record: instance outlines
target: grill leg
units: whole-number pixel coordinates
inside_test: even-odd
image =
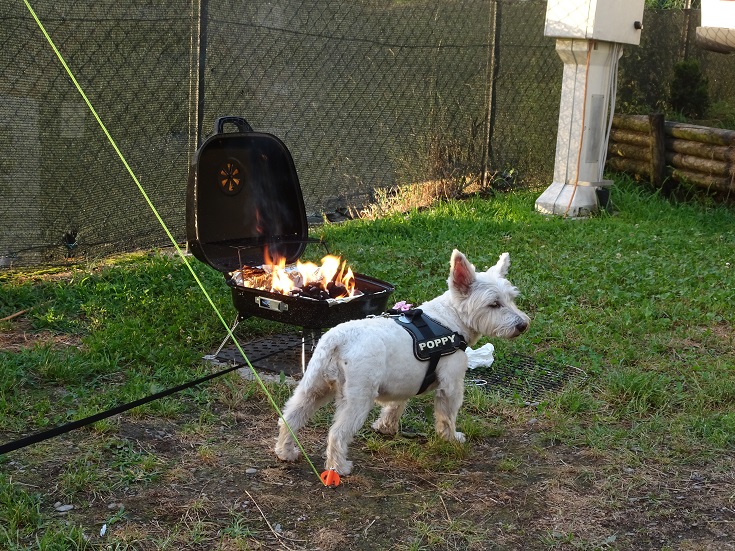
[[[312,353],[321,335],[321,328],[313,329],[309,329],[311,340],[310,350]],[[302,332],[302,374],[304,374],[306,370],[306,328]]]
[[[235,320],[225,338],[220,345],[216,351],[213,355],[216,358],[229,340],[230,340],[231,336],[235,329],[238,325],[240,321],[240,316],[237,314]]]

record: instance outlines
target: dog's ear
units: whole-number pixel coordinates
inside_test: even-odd
[[[487,272],[493,272],[501,277],[506,277],[510,266],[510,260],[509,253],[505,252],[506,253],[501,254],[498,261],[495,266],[491,267]]]
[[[450,289],[464,295],[468,294],[472,285],[476,278],[476,273],[474,267],[461,252],[455,249],[452,254],[450,262],[450,273],[448,283]]]

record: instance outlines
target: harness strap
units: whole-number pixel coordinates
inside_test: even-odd
[[[436,368],[441,357],[441,353],[435,353],[430,356],[428,368],[420,388],[417,394],[419,395],[425,392],[429,386],[436,381]],[[423,318],[421,310],[417,309],[410,312],[412,314],[409,318],[413,324],[419,331],[424,339],[429,339],[433,337],[434,333]]]
[[[435,354],[430,357],[429,364],[426,374],[417,395],[423,394],[431,384],[433,384],[436,380],[436,368],[441,357],[441,354]]]

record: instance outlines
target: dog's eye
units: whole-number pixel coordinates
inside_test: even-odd
[[[498,308],[500,307],[500,303],[496,301],[493,302],[489,304],[488,305],[489,308],[494,308],[492,309]]]

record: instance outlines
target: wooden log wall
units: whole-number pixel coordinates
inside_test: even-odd
[[[735,193],[735,131],[674,122],[664,120],[662,115],[614,115],[608,150],[607,167],[612,170],[633,173],[644,177],[657,187],[665,187],[668,180],[681,182],[685,181],[705,189]]]

